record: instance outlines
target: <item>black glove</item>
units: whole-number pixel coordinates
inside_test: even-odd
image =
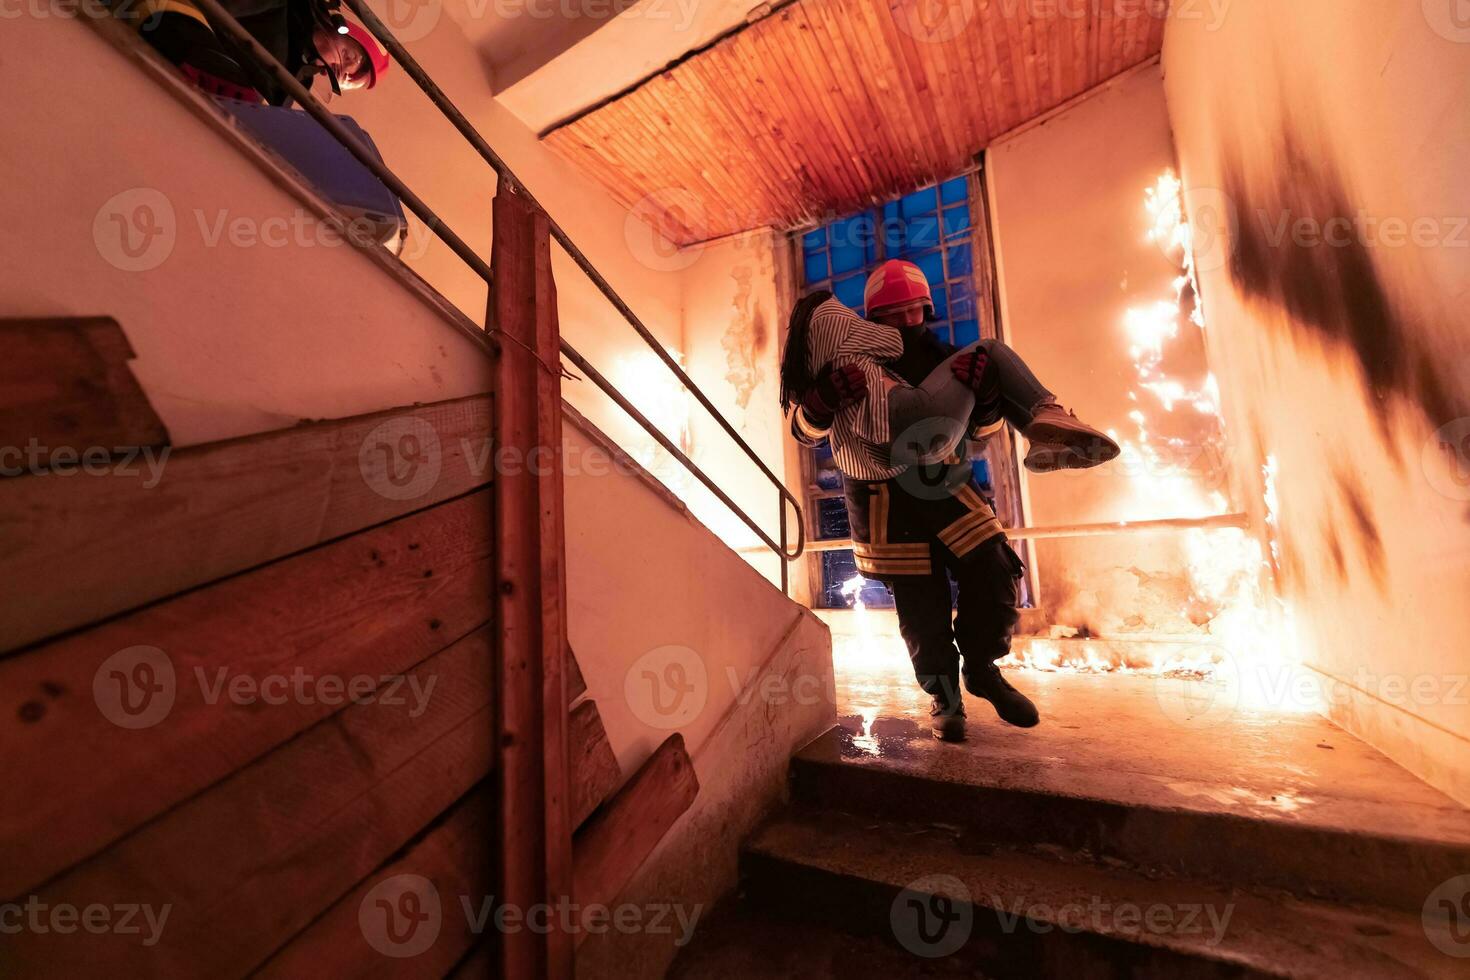
[[[988,355],[984,348],[977,348],[972,352],[956,358],[951,365],[952,373],[974,392],[978,394],[981,390],[986,368],[988,364]]]
[[[809,421],[818,425],[830,424],[838,411],[862,400],[867,394],[867,380],[861,369],[851,364],[837,367],[829,363],[817,373],[817,381],[802,400],[801,406]]]

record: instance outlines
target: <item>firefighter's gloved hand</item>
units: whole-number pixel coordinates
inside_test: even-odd
[[[856,365],[835,366],[829,363],[818,374],[816,383],[802,400],[802,407],[809,421],[821,425],[829,424],[839,410],[861,401],[867,394],[866,376]]]
[[[955,358],[951,364],[952,373],[965,385],[978,394],[981,389],[986,368],[988,364],[988,355],[983,347],[977,347],[975,350]]]

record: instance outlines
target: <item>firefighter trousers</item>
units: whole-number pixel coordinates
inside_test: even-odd
[[[892,577],[887,583],[894,596],[900,631],[909,652],[916,678],[924,691],[952,705],[959,701],[962,657],[965,673],[985,668],[1008,654],[1012,634],[1019,619],[1017,581],[1022,573],[1022,563],[1003,535],[994,537],[980,546],[965,562],[936,562],[929,575]],[[950,574],[958,587],[958,598],[952,601]]]

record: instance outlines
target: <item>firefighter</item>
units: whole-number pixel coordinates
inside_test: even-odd
[[[340,0],[223,0],[223,6],[280,64],[308,86],[314,76],[323,75],[331,92],[323,96],[375,86],[389,67],[389,58],[370,32],[340,15]],[[214,95],[256,103],[286,104],[289,94],[231,42],[217,34],[206,16],[192,0],[142,0],[134,7],[120,8],[118,16],[131,22],[141,36],[184,73],[197,86]]]
[[[1118,456],[1118,444],[1061,407],[1013,350],[998,341],[985,340],[957,352],[924,326],[934,313],[928,281],[914,264],[891,259],[873,272],[865,286],[866,321],[823,290],[801,300],[792,314],[781,370],[783,410],[794,406],[792,434],[808,447],[829,439],[843,483],[858,572],[889,587],[918,682],[931,699],[930,720],[934,736],[950,742],[964,739],[966,717],[960,687],[991,703],[1002,721],[1029,728],[1040,721],[1035,705],[1007,681],[995,663],[1009,652],[1023,565],[972,476],[967,438],[983,438],[1007,422],[1029,439],[1026,468],[1039,473],[1095,466]],[[950,575],[958,586],[957,609],[951,598]]]

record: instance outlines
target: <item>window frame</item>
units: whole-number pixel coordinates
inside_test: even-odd
[[[839,279],[864,281],[873,268],[889,258],[913,259],[914,252],[890,249],[890,236],[884,232],[884,222],[892,216],[903,220],[902,201],[932,188],[935,194],[934,213],[939,223],[937,244],[919,254],[938,252],[943,276],[945,317],[938,319],[946,331],[939,336],[960,347],[981,338],[1003,338],[1004,332],[998,293],[993,224],[981,154],[974,167],[879,205],[817,225],[804,226],[790,232],[793,278],[798,297],[816,288],[833,288]],[[998,514],[1007,526],[1024,525],[1024,500],[1019,477],[1020,460],[1017,441],[1006,426],[973,459],[984,459],[990,468],[990,483]],[[818,485],[818,450],[802,448],[800,455],[803,498],[811,541],[834,540],[821,537],[821,501],[842,497],[841,488],[829,489]],[[879,216],[869,244],[854,243],[865,250],[865,263],[833,273],[833,229],[871,215]],[[944,186],[963,178],[969,219],[963,234],[947,239],[944,233],[945,212],[962,202],[944,200]],[[829,603],[825,578],[826,551],[814,552],[808,566],[812,603],[815,608],[850,608]],[[809,256],[805,243],[808,236],[825,232],[826,278],[809,280]],[[972,305],[967,317],[956,318],[950,291],[962,283]],[[951,270],[951,250],[961,244],[969,246],[969,270]],[[1031,606],[1035,586],[1029,577],[1022,582],[1022,606]],[[956,336],[954,324],[975,321],[976,337]],[[1030,565],[1027,542],[1016,542],[1024,560]],[[890,599],[867,605],[891,606]],[[865,314],[862,303],[847,303]],[[838,553],[853,554],[849,548]]]

